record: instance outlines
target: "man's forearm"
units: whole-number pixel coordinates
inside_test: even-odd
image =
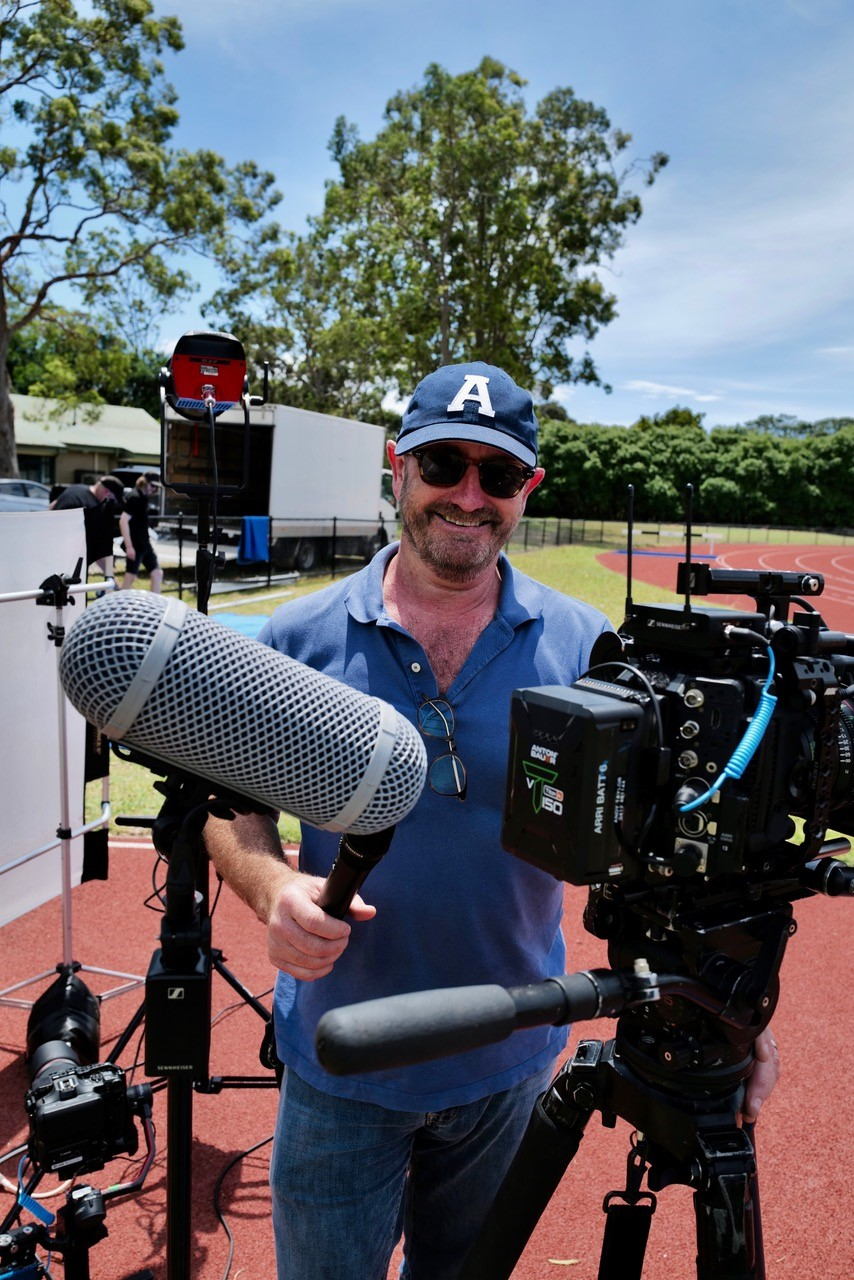
[[[227,820],[209,817],[205,826],[205,844],[212,862],[223,879],[251,908],[263,923],[268,924],[277,897],[283,886],[299,874],[286,861],[274,820],[259,814],[246,814]]]

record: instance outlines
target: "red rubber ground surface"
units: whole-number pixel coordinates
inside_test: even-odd
[[[713,544],[714,560],[708,561],[722,568],[739,569],[746,568],[788,570],[823,574],[825,581],[824,592],[811,600],[831,629],[854,633],[854,547],[797,545],[766,546],[754,544]],[[677,565],[684,555],[684,548],[671,548],[667,552],[635,553],[633,557],[633,578],[674,591]],[[624,577],[626,570],[626,555],[620,552],[607,552],[598,557],[599,563]],[[753,607],[751,601],[745,597],[714,596],[710,598],[716,603],[730,607]],[[708,544],[698,543],[693,546],[692,555],[708,559],[710,551]]]
[[[782,969],[782,998],[773,1022],[785,1065],[783,1077],[757,1128],[768,1280],[852,1280],[854,1272],[849,1193],[854,1169],[849,1113],[850,1051],[854,993],[850,942],[854,917],[849,903],[816,897],[795,907],[800,929],[789,947]],[[603,1130],[596,1117],[513,1275],[520,1280],[596,1280],[603,1219],[600,1205],[606,1191],[623,1187],[629,1128],[621,1121],[615,1131]],[[157,940],[160,920],[141,905],[149,890],[153,855],[145,841],[112,846],[110,880],[82,885],[73,892],[74,956],[86,966],[144,974]],[[227,1262],[228,1241],[212,1210],[213,1185],[231,1158],[272,1132],[275,1091],[234,1089],[194,1099],[192,1280],[220,1280]],[[109,1207],[109,1237],[91,1250],[92,1280],[128,1280],[149,1267],[159,1280],[165,1276],[166,1202],[165,1095],[156,1095],[159,1156],[142,1193]],[[224,1180],[223,1205],[236,1242],[231,1276],[247,1280],[273,1280],[266,1173],[267,1147],[234,1167]],[[647,1253],[644,1280],[687,1280],[694,1275],[693,1217],[688,1190],[673,1187],[661,1194]],[[50,969],[61,957],[61,919],[57,902],[49,903],[0,930],[4,986]],[[224,951],[228,965],[253,992],[263,992],[271,982],[261,926],[231,894],[224,894],[214,918],[213,942]],[[0,1011],[0,1149],[5,1152],[27,1132],[23,1103],[27,1080],[22,1058],[27,1012],[2,1007]],[[257,1065],[261,1021],[245,1005],[223,1014],[214,1027],[210,1070],[215,1074],[261,1073]],[[573,970],[604,963],[602,945],[581,929],[584,890],[567,889],[567,933]],[[106,1001],[102,1007],[103,1056],[137,1007],[137,992]],[[121,1158],[88,1179],[100,1189],[125,1178],[128,1162]],[[214,981],[214,1012],[224,1012],[236,997],[218,977]],[[600,1022],[579,1027],[573,1038],[608,1038],[610,1025]],[[116,980],[85,971],[83,977],[95,992],[110,988]],[[22,994],[34,997],[48,984],[46,979]],[[5,1194],[0,1199],[4,1215],[12,1201]],[[131,1046],[120,1059],[126,1066],[132,1059]],[[2,1172],[13,1177],[14,1164],[6,1164]]]

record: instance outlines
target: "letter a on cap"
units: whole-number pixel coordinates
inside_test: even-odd
[[[468,374],[465,378],[463,384],[451,402],[447,405],[447,413],[462,412],[467,401],[473,401],[479,403],[479,411],[482,415],[494,418],[495,412],[492,406],[488,390],[489,376]]]

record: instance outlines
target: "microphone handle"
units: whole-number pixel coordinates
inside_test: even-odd
[[[523,987],[507,988],[492,984],[430,990],[380,998],[326,1011],[319,1021],[315,1041],[319,1061],[330,1074],[345,1075],[424,1062],[498,1042],[517,1030],[542,1025],[617,1016],[639,992],[621,971],[596,969],[551,978]]]
[[[379,832],[364,834],[345,833],[341,838],[336,858],[323,886],[318,903],[324,911],[335,918],[344,919],[352,901],[370,872],[374,868],[390,847],[395,828],[391,826]]]

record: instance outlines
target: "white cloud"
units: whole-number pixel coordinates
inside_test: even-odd
[[[831,343],[839,315],[849,315],[854,288],[854,170],[848,141],[854,131],[854,85],[849,74],[854,48],[851,25],[838,40],[811,57],[791,77],[761,77],[736,106],[723,102],[715,127],[697,153],[676,154],[645,203],[645,212],[638,226],[630,230],[612,279],[602,276],[618,295],[619,319],[596,341],[596,355],[623,349],[648,362],[665,351],[676,360],[731,355],[741,349],[794,341],[815,351],[813,326],[820,326]]]
[[[702,403],[719,401],[722,397],[713,393],[701,393],[689,388],[651,381],[643,380],[630,380],[625,385],[625,389],[631,391],[637,391],[647,396],[656,398],[663,397],[669,398],[676,397],[693,400]]]
[[[789,339],[836,308],[846,305],[854,293],[854,237],[850,212],[854,204],[854,176],[836,175],[835,187],[826,182],[819,196],[811,182],[775,192],[770,183],[751,194],[730,189],[724,196],[724,208],[715,212],[697,207],[699,202],[683,199],[654,226],[638,229],[620,261],[620,277],[615,282],[620,318],[610,331],[621,347],[631,346],[635,357],[665,350],[683,357],[731,349],[744,344],[768,343]]]

